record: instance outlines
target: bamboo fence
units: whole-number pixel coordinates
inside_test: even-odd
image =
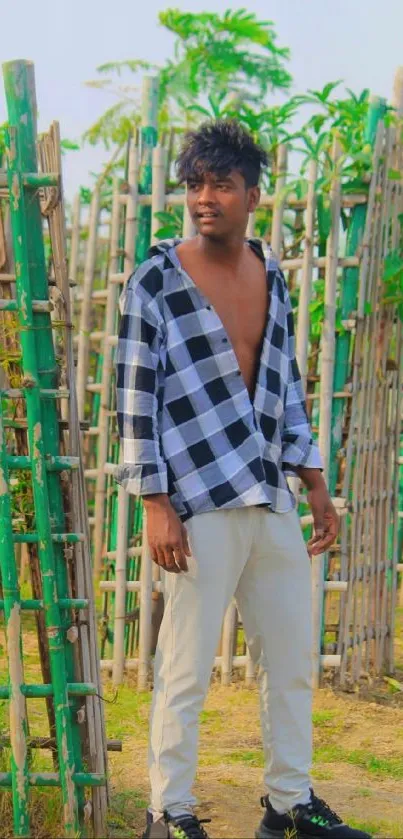
[[[0,771],[0,788],[11,789],[15,836],[31,836],[28,804],[30,786],[60,786],[64,834],[72,838],[89,829],[96,836],[105,837],[108,794],[105,732],[86,501],[75,389],[70,294],[65,247],[65,229],[58,124],[53,124],[48,133],[37,139],[34,71],[31,62],[9,62],[3,68],[9,119],[6,181],[1,177],[0,213],[11,236],[3,236],[4,251],[0,271],[0,326],[3,374],[0,396],[0,599],[7,645],[8,685],[0,685],[0,698],[9,700],[10,732],[1,736],[0,747],[12,771]],[[37,626],[37,639],[43,684],[33,682],[24,647],[27,612],[33,613]],[[30,699],[47,701],[49,735],[30,737]],[[21,594],[23,579],[18,546],[28,549],[31,598]],[[43,218],[48,226],[52,268],[50,278],[45,264]],[[41,772],[32,772],[31,749],[41,749]]]
[[[387,178],[388,170],[403,172],[396,137],[382,123],[386,103],[372,99],[367,122],[367,140],[374,148],[374,173],[370,184],[360,192],[345,192],[338,176],[339,147],[333,149],[334,174],[329,195],[317,195],[317,163],[310,163],[305,188],[297,195],[287,192],[287,149],[281,146],[277,153],[275,194],[262,192],[261,209],[249,221],[248,236],[261,233],[263,211],[269,224],[262,234],[279,258],[295,303],[297,358],[306,387],[308,412],[322,452],[327,480],[342,523],[340,540],[326,556],[313,559],[312,568],[314,642],[313,655],[315,684],[324,668],[343,682],[358,681],[367,668],[376,673],[384,666],[393,667],[393,632],[399,552],[399,527],[398,490],[400,446],[399,380],[401,336],[396,314],[392,306],[385,321],[381,315],[365,328],[373,335],[387,323],[380,345],[385,356],[373,360],[361,338],[364,321],[358,311],[358,290],[368,309],[371,292],[365,276],[375,257],[375,242],[381,237],[385,248],[377,257],[377,276],[381,278],[385,257],[401,241],[395,208],[394,239],[384,233],[392,224],[387,207],[397,207],[400,183]],[[167,149],[157,144],[155,126],[147,127],[156,111],[150,100],[137,151],[133,145],[130,184],[114,188],[107,303],[105,308],[103,354],[108,356],[102,375],[102,393],[99,426],[92,433],[97,436],[95,527],[93,546],[96,573],[103,572],[100,588],[104,596],[102,620],[102,669],[113,674],[114,683],[122,681],[124,670],[136,670],[140,690],[148,685],[151,661],[163,605],[163,586],[158,569],[148,562],[141,503],[116,488],[113,477],[120,456],[117,437],[113,358],[118,332],[117,298],[133,266],[132,247],[136,241],[135,265],[146,257],[147,244],[158,241],[158,212],[183,208],[182,236],[194,234],[186,209],[184,193],[178,190],[167,192]],[[254,680],[254,669],[245,645],[235,604],[229,606],[215,663],[223,684],[228,684],[234,671],[247,681]],[[358,500],[372,473],[374,484],[379,474],[362,453],[369,427],[375,435],[376,470],[384,460],[383,484],[389,493],[387,504],[369,497],[365,515]],[[359,370],[371,380],[386,366],[387,386],[364,405]],[[308,535],[313,522],[304,495],[294,480],[304,532]],[[372,553],[368,587],[377,628],[373,629],[367,591],[359,576],[371,549]],[[324,240],[319,219],[324,197],[328,202],[330,229]],[[372,304],[383,312],[382,283],[378,278],[377,295]],[[375,631],[385,640],[369,645],[365,639]],[[347,237],[342,233],[341,213],[348,219]],[[322,323],[313,330],[315,311],[322,313]],[[379,189],[382,193],[383,221],[379,215]],[[118,243],[124,241],[124,266]],[[370,512],[375,506],[378,513],[371,524]],[[360,629],[356,631],[356,612],[360,614]],[[146,97],[156,88],[146,84]],[[124,218],[121,205],[131,207]],[[388,370],[393,356],[396,371]],[[386,434],[389,447],[381,441]]]

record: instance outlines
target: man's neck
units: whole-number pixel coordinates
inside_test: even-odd
[[[245,238],[238,235],[219,241],[198,235],[195,239],[195,248],[206,261],[234,267],[238,266],[244,257],[245,253]]]

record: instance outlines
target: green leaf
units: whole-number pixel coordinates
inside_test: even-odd
[[[394,180],[398,181],[402,179],[402,175],[401,171],[396,169],[390,168],[389,170],[388,168],[387,176],[389,180]]]
[[[66,138],[61,140],[60,145],[63,151],[64,150],[80,150],[80,145],[77,143]]]
[[[178,231],[175,225],[167,225],[158,229],[155,234],[158,239],[165,239],[174,238]]]
[[[396,250],[391,252],[386,256],[384,264],[383,280],[387,282],[396,277],[399,273],[403,271],[403,259],[402,254]]]

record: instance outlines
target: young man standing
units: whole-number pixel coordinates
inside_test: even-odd
[[[237,600],[251,656],[258,667],[267,795],[262,801],[265,812],[255,837],[280,839],[296,828],[299,837],[358,839],[367,835],[350,828],[321,800],[314,795],[309,775],[311,759],[311,649],[310,564],[285,472],[295,472],[305,484],[314,519],[314,535],[308,548],[313,556],[326,550],[337,536],[338,520],[322,475],[320,456],[311,436],[295,354],[293,317],[285,281],[272,254],[265,260],[260,243],[244,240],[248,217],[259,205],[259,175],[267,155],[235,121],[208,123],[186,137],[178,162],[179,179],[187,185],[188,206],[198,234],[194,239],[152,248],[151,257],[129,280],[122,299],[123,314],[118,347],[117,372],[118,421],[125,459],[118,478],[128,491],[142,497],[147,514],[147,532],[152,558],[163,570],[165,607],[156,654],[149,756],[151,799],[145,836],[151,839],[200,839],[207,836],[202,823],[194,814],[192,788],[197,764],[198,720],[207,692],[224,614],[233,595]]]

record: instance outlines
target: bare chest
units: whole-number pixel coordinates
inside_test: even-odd
[[[193,268],[192,279],[214,308],[229,338],[251,399],[253,399],[263,340],[266,329],[268,313],[269,297],[265,267],[257,262],[240,281],[227,280],[217,272],[203,272]]]
[[[267,320],[268,295],[266,278],[264,271],[259,277],[247,278],[243,284],[220,285],[218,278],[211,277],[198,284],[204,294],[211,303],[218,315],[234,347],[247,347],[252,351],[259,351]]]

